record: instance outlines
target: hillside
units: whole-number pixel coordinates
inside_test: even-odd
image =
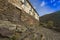
[[[41,25],[45,25],[43,26],[45,27],[56,30],[57,31],[59,31],[60,29],[60,11],[55,12],[50,14],[45,15],[41,17],[40,18]]]

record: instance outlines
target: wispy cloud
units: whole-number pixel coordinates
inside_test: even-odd
[[[60,0],[58,1],[59,3],[60,1]]]
[[[35,9],[36,9],[35,5],[34,8]]]
[[[41,7],[45,6],[45,2],[43,0],[42,3],[40,5]]]
[[[56,0],[53,0],[54,3]]]
[[[51,0],[51,3],[55,2],[57,0]]]
[[[56,3],[54,3],[53,6],[56,6]]]

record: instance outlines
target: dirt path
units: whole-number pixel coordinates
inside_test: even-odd
[[[46,28],[42,27],[40,27],[40,32],[45,36],[46,40],[60,40],[60,33],[56,32]]]

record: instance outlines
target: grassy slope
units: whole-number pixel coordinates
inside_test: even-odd
[[[60,30],[60,11],[58,11],[53,13],[45,15],[41,17],[40,16],[40,21],[43,23],[48,23],[46,22],[51,21],[55,24],[52,26],[56,27],[54,29],[58,31]]]

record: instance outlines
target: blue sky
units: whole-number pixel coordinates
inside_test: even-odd
[[[31,3],[36,10],[39,14],[41,16],[42,16],[46,14],[52,13],[56,11],[60,10],[60,0],[30,0]]]

